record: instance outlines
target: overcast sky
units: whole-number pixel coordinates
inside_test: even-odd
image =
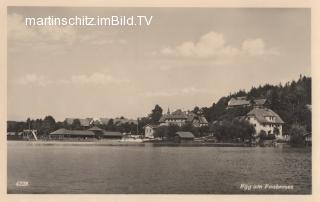
[[[221,97],[242,89],[246,89],[267,83],[276,84],[298,78],[300,74],[310,76],[311,72],[310,51],[310,9],[231,9],[204,8],[62,8],[10,7],[8,11],[8,120],[24,120],[28,117],[35,118],[43,118],[47,115],[51,115],[57,120],[63,120],[67,117],[123,117],[134,118],[147,115],[157,103],[166,111],[168,107],[172,110],[180,108],[186,110],[195,107],[210,106]],[[151,26],[132,27],[24,27],[24,17],[45,17],[50,16],[59,17],[81,16],[140,15],[154,15]]]

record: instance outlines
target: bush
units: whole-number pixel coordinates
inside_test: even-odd
[[[255,134],[255,129],[253,125],[246,121],[241,121],[239,120],[235,119],[231,121],[227,120],[222,121],[215,124],[210,128],[211,130],[219,141],[229,141],[237,139],[239,139],[243,141],[252,139],[254,132]]]
[[[160,127],[156,129],[154,136],[157,137],[164,138],[164,137],[168,138],[172,138],[174,137],[176,132],[179,131],[180,127],[179,126],[171,125],[169,126],[160,126]]]
[[[290,140],[290,144],[293,146],[303,146],[305,142],[304,134],[305,136],[306,132],[307,134],[305,126],[302,126],[295,124],[291,126],[289,130]]]
[[[259,137],[261,141],[266,140],[274,140],[276,138],[275,135],[276,134],[268,134],[263,130],[261,130],[258,136],[259,136]]]

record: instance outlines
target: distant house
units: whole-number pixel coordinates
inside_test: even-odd
[[[258,136],[258,135],[262,130],[266,132],[267,136],[271,134],[275,135],[276,139],[283,139],[282,130],[282,126],[284,123],[280,116],[270,109],[264,108],[254,107],[251,111],[247,113],[246,118],[251,124],[253,124],[256,130],[256,134],[254,135]]]
[[[115,138],[120,139],[122,138],[122,134],[119,132],[110,131],[106,131],[98,127],[95,126],[87,130],[69,130],[62,128],[50,133],[50,137],[54,139],[74,138],[82,138],[86,139],[91,138],[99,138],[97,139],[104,138],[110,138],[114,139]]]
[[[103,136],[102,136],[103,138],[114,139],[120,139],[124,136],[119,132],[113,131],[103,131]]]
[[[86,139],[89,138],[93,138],[95,137],[95,133],[93,131],[85,130],[69,130],[62,128],[50,133],[50,137],[54,139],[74,138],[82,138]]]
[[[180,127],[186,124],[191,124],[195,127],[207,126],[209,124],[208,123],[205,117],[201,115],[199,115],[189,111],[186,112],[179,109],[171,113],[169,112],[161,117],[159,121],[161,126],[166,125],[164,126],[175,125],[180,126]]]
[[[145,138],[149,138],[152,139],[154,138],[154,134],[156,130],[159,126],[159,125],[146,124],[148,125],[144,126],[145,134]]]
[[[252,103],[254,107],[268,107],[269,103],[270,102],[266,99],[264,98],[262,99],[255,99],[250,103]]]
[[[245,97],[235,97],[237,98],[232,97],[229,101],[228,104],[227,109],[233,108],[244,107],[248,107],[252,106],[257,107],[265,107],[269,104],[268,100],[264,98],[249,100]]]
[[[104,130],[96,126],[94,126],[89,129],[87,130],[90,131],[94,132],[95,135],[99,137],[103,135]]]
[[[179,132],[176,132],[175,136],[175,140],[178,142],[184,142],[193,141],[195,137],[194,136],[191,132],[177,131]]]
[[[246,99],[248,98],[244,97],[238,97],[234,98],[232,97],[228,102],[228,107],[227,105],[228,110],[230,108],[242,107],[246,107],[251,105],[250,101]]]
[[[117,139],[121,139],[123,135],[119,132],[115,131],[106,131],[96,126],[93,127],[87,130],[92,131],[95,133],[96,137],[100,139],[100,138]]]

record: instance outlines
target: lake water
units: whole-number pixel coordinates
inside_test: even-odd
[[[8,162],[7,166],[8,180],[7,189],[9,193],[21,193],[98,194],[228,194],[311,194],[311,150],[307,148],[264,148],[256,147],[252,148],[246,147],[180,147],[154,146],[147,144],[140,146],[97,146],[84,144],[80,145],[56,145],[34,144],[27,142],[20,142],[8,141]],[[294,186],[286,190],[282,188],[274,189],[265,188],[265,184],[275,185]],[[252,185],[251,190],[242,190],[241,185]],[[16,186],[17,182],[28,182],[28,186]],[[263,189],[256,186],[253,190],[253,185],[262,185]]]

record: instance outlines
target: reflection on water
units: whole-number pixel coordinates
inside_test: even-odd
[[[311,194],[311,154],[310,149],[302,148],[272,148],[218,147],[154,147],[150,144],[145,146],[104,146],[82,145],[35,145],[25,142],[8,142],[8,193],[65,193],[120,194],[130,193],[137,194],[143,193],[148,194],[282,194]],[[245,191],[240,188],[241,184],[252,185],[293,185],[293,189],[289,190],[280,189],[276,190],[260,189]],[[28,182],[28,186],[16,186],[17,182]]]

